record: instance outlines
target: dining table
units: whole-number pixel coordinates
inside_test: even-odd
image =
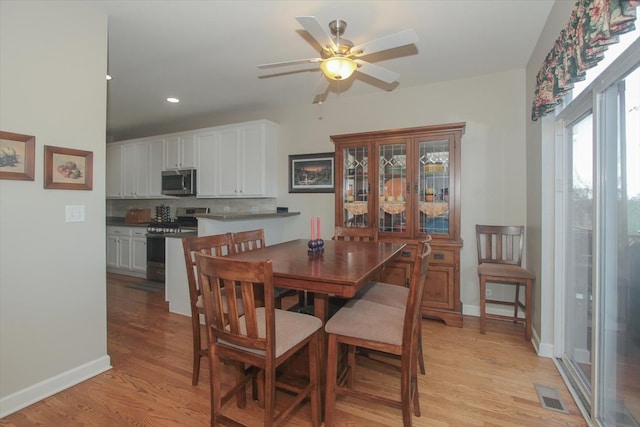
[[[274,286],[310,292],[314,294],[314,314],[325,323],[328,315],[328,298],[332,296],[351,298],[370,281],[376,279],[385,264],[399,255],[406,244],[394,242],[371,242],[328,240],[323,243],[323,252],[309,255],[308,240],[299,239],[266,246],[259,250],[229,255],[231,258],[254,261],[271,260],[273,269],[273,280]]]
[[[386,263],[399,256],[406,244],[395,242],[373,242],[329,240],[323,242],[323,252],[309,255],[309,240],[298,239],[266,246],[262,249],[229,255],[230,258],[254,261],[271,260],[273,272],[273,286],[310,292],[314,294],[313,314],[325,323],[328,318],[329,308],[328,299],[332,296],[351,298],[370,281],[376,279]],[[321,389],[324,390],[326,382],[326,337],[323,326],[319,353]],[[322,395],[324,404],[324,392]]]

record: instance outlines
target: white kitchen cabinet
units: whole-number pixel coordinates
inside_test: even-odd
[[[204,198],[217,196],[217,188],[218,174],[217,165],[215,161],[220,155],[219,133],[213,130],[209,130],[201,134],[196,134],[198,163],[197,170],[197,197]]]
[[[203,198],[252,197],[277,197],[277,162],[276,158],[278,125],[267,120],[255,121],[196,130],[192,131],[109,144],[107,148],[107,198],[173,198],[161,194],[162,170],[193,168],[197,169],[197,197]]]
[[[165,169],[171,169],[196,168],[196,141],[195,136],[191,134],[192,135],[174,135],[165,137],[164,141],[165,147]]]
[[[107,226],[106,245],[107,263],[107,271],[115,273],[140,277],[146,277],[146,236],[146,228],[142,227],[112,226]]]
[[[216,162],[217,170],[216,197],[277,197],[276,184],[276,154],[277,124],[264,120],[244,123],[222,127],[217,129],[219,137],[219,154]]]
[[[143,274],[146,278],[147,262],[146,228],[136,227],[138,228],[132,228],[131,245],[131,271]]]
[[[151,198],[165,198],[166,196],[162,195],[161,190],[162,178],[161,174],[165,166],[165,153],[163,139],[153,139],[149,141],[148,162],[148,196]]]
[[[123,198],[123,167],[122,144],[107,144],[106,153],[106,198]]]
[[[148,185],[149,181],[149,170],[148,166],[149,154],[149,141],[139,141],[133,143],[123,144],[122,148],[123,162],[123,169],[122,173],[123,179],[123,198],[147,198],[149,195]]]

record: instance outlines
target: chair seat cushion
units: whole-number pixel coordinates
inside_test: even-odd
[[[376,303],[398,308],[399,309],[405,310],[408,301],[409,289],[405,287],[381,282],[370,282],[354,296],[355,298]]]
[[[533,279],[535,278],[533,274],[527,270],[521,267],[515,265],[491,263],[483,263],[479,265],[477,270],[479,275],[520,279]]]
[[[275,329],[276,333],[275,342],[275,357],[279,357],[287,351],[314,333],[322,327],[322,323],[320,319],[316,317],[284,310],[275,309]],[[256,310],[256,316],[258,320],[258,335],[262,338],[266,338],[265,315],[265,307],[258,307]],[[264,351],[239,346],[220,340],[221,343],[235,348],[242,349],[260,355],[264,355]],[[246,325],[244,316],[240,318],[240,327],[242,334],[246,333]]]
[[[325,328],[326,332],[339,335],[369,340],[398,346],[402,344],[402,339],[404,322],[405,310],[394,307],[360,299],[352,299],[331,318],[327,322]]]

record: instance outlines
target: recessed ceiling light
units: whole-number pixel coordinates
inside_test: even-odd
[[[168,102],[173,103],[178,103],[181,101],[177,98],[170,97],[166,99]]]
[[[112,79],[111,75],[107,74],[106,76],[106,80],[111,80]]]

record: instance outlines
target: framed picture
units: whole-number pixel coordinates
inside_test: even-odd
[[[289,193],[329,193],[334,192],[334,152],[323,153],[300,155],[289,155]]]
[[[44,160],[45,168],[45,175],[44,188],[51,189],[92,190],[93,168],[93,153],[89,151],[50,146],[45,146],[45,156]]]
[[[34,181],[35,163],[35,136],[19,134],[10,132],[0,131],[0,179]]]

